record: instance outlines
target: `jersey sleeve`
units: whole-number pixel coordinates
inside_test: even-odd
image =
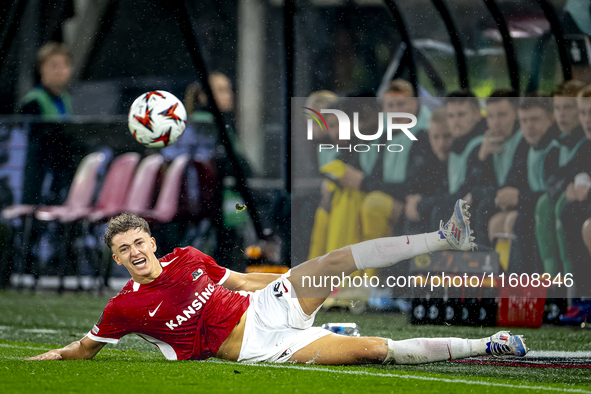
[[[127,321],[117,308],[111,299],[103,311],[99,319],[87,336],[94,341],[114,344],[118,344],[119,339],[131,332],[125,327],[128,327]]]
[[[214,259],[207,255],[195,249],[201,259],[205,265],[207,274],[216,284],[221,285],[227,280],[230,274],[230,270],[226,268],[219,266]]]

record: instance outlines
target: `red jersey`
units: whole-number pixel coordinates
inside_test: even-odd
[[[241,317],[249,306],[249,293],[231,291],[221,286],[230,275],[230,271],[221,267],[210,257],[192,247],[176,248],[173,253],[159,259],[163,272],[150,284],[141,284],[130,280],[118,294],[110,300],[95,326],[87,335],[91,340],[117,344],[120,338],[130,333],[134,333],[158,347],[168,360],[205,359],[216,355],[221,345],[238,323]]]

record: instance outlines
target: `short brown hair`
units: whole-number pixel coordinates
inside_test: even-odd
[[[310,94],[305,103],[305,106],[316,110],[325,109],[333,107],[338,103],[339,99],[338,95],[332,91],[326,90],[320,90]]]
[[[474,111],[481,111],[479,102],[475,95],[471,91],[467,90],[459,90],[461,91],[456,91],[449,93],[446,97],[445,104],[456,103],[467,103],[471,106]]]
[[[585,87],[585,83],[579,80],[574,79],[565,82],[557,86],[551,94],[551,96],[573,97],[577,97],[578,93]]]
[[[577,97],[580,98],[587,98],[591,97],[591,85],[587,85],[578,92]]]
[[[123,213],[110,219],[107,225],[107,230],[105,231],[104,240],[105,244],[110,248],[112,247],[112,241],[114,236],[135,229],[146,232],[151,237],[151,232],[148,223],[144,219],[137,215],[132,213]]]
[[[390,93],[403,94],[409,97],[414,97],[414,91],[413,87],[411,83],[403,79],[395,79],[390,82],[387,89],[385,93]]]
[[[510,89],[497,89],[486,99],[486,105],[500,102],[506,99],[513,107],[517,107],[518,103],[519,94],[515,91]]]
[[[537,107],[540,108],[549,114],[553,114],[553,107],[550,99],[543,97],[525,97],[521,99],[521,100],[518,108],[522,110],[526,110]]]
[[[55,55],[62,55],[67,57],[72,61],[72,56],[67,46],[63,43],[56,42],[52,41],[49,41],[40,48],[37,53],[37,58],[39,66],[43,65],[48,59]]]

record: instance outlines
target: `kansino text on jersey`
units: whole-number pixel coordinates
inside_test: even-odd
[[[399,144],[355,144],[343,145],[323,144],[319,144],[318,148],[319,152],[331,150],[341,151],[356,152],[367,152],[371,150],[377,150],[377,152],[386,151],[395,153],[403,151],[403,146]]]
[[[171,331],[183,324],[183,322],[187,321],[201,309],[207,302],[207,301],[215,289],[213,285],[209,283],[205,290],[200,293],[198,292],[194,294],[198,297],[182,311],[182,315],[180,314],[176,316],[176,319],[170,320],[166,325]]]

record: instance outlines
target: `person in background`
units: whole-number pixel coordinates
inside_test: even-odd
[[[571,173],[572,179],[568,184],[564,193],[566,203],[559,216],[560,226],[564,234],[563,239],[559,233],[558,240],[562,239],[564,243],[560,255],[563,260],[565,273],[574,273],[575,280],[587,274],[589,267],[586,250],[581,234],[585,220],[591,216],[591,197],[589,193],[591,185],[591,85],[584,88],[579,92],[577,100],[580,121],[586,137],[585,141],[579,149],[580,164]]]
[[[63,134],[63,125],[54,122],[48,123],[43,121],[53,121],[67,119],[72,113],[72,102],[66,88],[72,72],[71,59],[71,54],[64,43],[50,42],[41,47],[37,53],[38,69],[40,77],[40,83],[26,94],[21,101],[19,107],[19,112],[24,115],[34,115],[38,116],[30,126],[27,150],[27,156],[24,177],[23,203],[34,205],[45,204],[49,205],[60,204],[72,178],[75,170],[75,164],[73,160],[73,139]],[[51,184],[49,193],[42,197],[42,189],[46,176],[51,176]]]
[[[242,247],[243,239],[239,230],[248,224],[249,216],[247,209],[238,212],[235,204],[244,205],[244,200],[236,188],[236,173],[235,166],[229,158],[226,148],[222,143],[219,129],[209,108],[207,97],[200,82],[193,82],[186,87],[183,102],[187,112],[188,118],[187,126],[183,134],[175,144],[160,150],[161,154],[167,159],[171,160],[182,153],[189,153],[193,158],[206,161],[213,160],[217,177],[220,181],[219,195],[216,199],[219,205],[220,216],[216,219],[217,239],[216,258],[224,264],[235,264],[244,261]],[[213,72],[208,79],[216,103],[224,121],[226,134],[239,165],[246,177],[252,176],[252,171],[242,152],[240,141],[234,127],[234,96],[229,78],[225,74],[218,72]],[[194,169],[189,167],[187,176],[194,178]],[[237,269],[242,269],[242,266],[233,266]]]
[[[558,169],[559,144],[555,139],[558,135],[552,127],[554,121],[552,103],[546,98],[538,98],[530,97],[522,100],[519,106],[518,114],[523,136],[530,146],[527,158],[527,184],[520,183],[520,173],[515,177],[507,179],[506,186],[497,191],[495,202],[500,211],[490,219],[489,230],[493,234],[501,233],[512,234],[520,241],[511,243],[511,257],[509,261],[509,272],[527,273],[542,272],[536,265],[533,247],[534,210],[538,199],[545,191],[547,178]]]
[[[476,179],[477,184],[472,187],[470,194],[473,201],[477,202],[478,208],[475,215],[475,231],[480,231],[484,234],[489,234],[488,240],[493,244],[496,234],[488,228],[489,219],[499,211],[494,202],[497,191],[505,186],[508,179],[513,179],[514,183],[522,185],[527,184],[527,173],[526,168],[529,145],[522,135],[519,125],[517,112],[518,102],[518,92],[506,89],[494,91],[486,101],[487,119],[487,129],[484,135],[484,139],[478,151],[478,162],[479,173]]]
[[[535,215],[536,225],[535,230],[538,248],[545,272],[555,276],[559,271],[564,274],[572,272],[572,263],[566,250],[565,234],[562,225],[558,226],[561,214],[567,203],[566,192],[567,187],[574,179],[577,174],[585,170],[585,162],[589,161],[590,152],[586,148],[589,144],[582,126],[579,121],[579,116],[576,96],[585,85],[582,81],[570,80],[558,86],[553,93],[554,116],[556,121],[554,127],[558,129],[560,134],[557,140],[560,145],[558,171],[550,176],[547,182],[546,193],[539,198],[536,207]]]
[[[408,130],[417,138],[416,142],[399,130],[388,142],[386,133],[382,133],[380,140],[372,143],[384,144],[384,146],[396,144],[401,147],[399,151],[391,151],[384,148],[379,152],[375,149],[360,154],[360,165],[364,172],[369,175],[360,177],[359,189],[367,193],[363,201],[361,216],[363,239],[367,240],[391,235],[401,229],[396,226],[401,226],[407,197],[417,193],[413,190],[414,180],[418,177],[422,177],[426,161],[426,157],[430,148],[426,131],[428,127],[431,113],[428,108],[421,106],[412,86],[408,81],[398,79],[392,81],[385,93],[382,102],[382,113],[409,113],[415,115],[417,119],[417,124]],[[399,124],[410,123],[408,118],[394,118],[392,123]]]
[[[66,89],[72,73],[71,53],[64,43],[48,42],[37,51],[37,62],[39,83],[24,96],[17,107],[20,114],[28,116],[29,124],[26,159],[24,173],[22,203],[30,205],[59,205],[64,202],[78,163],[84,155],[86,149],[77,140],[74,135],[65,133],[65,123],[72,114],[72,100]],[[25,273],[33,273],[36,284],[40,274],[38,267],[34,267],[36,260],[30,250],[26,251]],[[31,231],[30,245],[34,245],[41,238],[41,229],[36,222]],[[55,255],[50,265],[58,265]]]
[[[441,195],[445,194],[448,188],[447,168],[451,145],[453,140],[447,122],[447,114],[445,108],[441,107],[435,110],[430,120],[428,132],[429,138],[429,142],[431,149],[427,153],[425,166],[426,170],[421,176],[414,179],[414,186],[411,188],[417,192],[406,197],[405,212],[405,233],[412,234],[427,231],[432,220],[430,216]]]
[[[449,94],[445,100],[448,126],[453,139],[447,168],[448,174],[448,190],[440,199],[431,214],[431,218],[437,218],[441,215],[447,215],[449,210],[448,205],[458,198],[463,198],[470,204],[475,203],[470,192],[476,181],[479,161],[478,156],[480,145],[484,139],[483,135],[487,127],[486,121],[482,116],[478,100],[472,92],[466,91],[457,91]],[[430,223],[430,228],[438,228],[439,222]]]
[[[361,240],[360,219],[361,204],[365,195],[359,186],[364,176],[359,163],[359,154],[345,149],[341,150],[334,149],[328,149],[318,150],[319,173],[325,178],[321,184],[320,202],[315,215],[308,257],[314,258]],[[370,130],[377,129],[377,124],[379,108],[375,97],[346,98],[340,101],[332,92],[320,91],[311,95],[306,103],[306,107],[319,112],[323,109],[338,109],[348,113],[352,119],[352,112],[358,111],[362,115],[359,120],[359,129],[364,130]],[[318,144],[329,144],[335,147],[339,147],[338,131],[339,127],[337,117],[333,114],[323,114],[327,124],[326,130],[316,125],[313,129],[314,142]]]

